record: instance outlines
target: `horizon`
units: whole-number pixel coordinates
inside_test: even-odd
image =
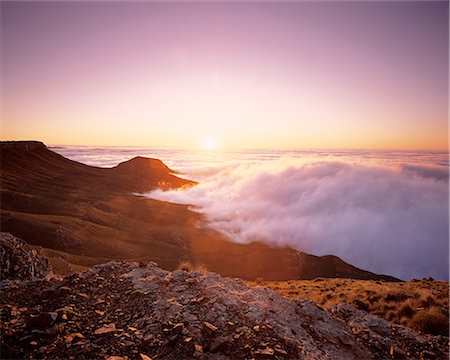
[[[2,139],[40,138],[44,143],[95,146],[149,146],[211,150],[245,148],[301,148],[431,150],[448,149],[448,2],[425,2],[367,3],[329,2],[233,3],[224,2],[180,3],[145,2],[85,3],[26,3],[2,2],[2,98],[3,106]]]
[[[246,150],[274,150],[278,151],[301,150],[332,150],[355,151],[359,150],[372,151],[403,151],[407,152],[412,151],[422,151],[426,152],[429,151],[450,152],[450,147],[436,148],[387,148],[389,147],[382,148],[372,147],[374,148],[366,147],[293,147],[281,146],[275,147],[248,147],[244,146],[238,147],[231,147],[221,146],[214,149],[206,149],[199,144],[197,147],[192,148],[160,145],[146,145],[142,144],[132,145],[125,145],[127,144],[118,145],[81,144],[57,143],[46,143],[42,141],[46,146],[53,147],[61,146],[70,147],[112,147],[119,148],[123,147],[138,148],[165,148],[177,150],[195,151],[216,152],[241,151]],[[4,141],[41,141],[39,140],[1,140]]]
[[[315,151],[358,151],[377,152],[382,151],[417,152],[447,152],[450,154],[450,148],[432,148],[428,149],[424,148],[388,148],[348,147],[282,147],[284,146],[276,147],[221,147],[213,149],[206,149],[200,145],[195,148],[178,147],[159,145],[109,145],[65,143],[47,143],[41,140],[21,139],[2,139],[1,142],[41,142],[46,146],[51,148],[60,147],[75,147],[92,148],[96,147],[103,148],[145,148],[164,149],[190,151],[196,151],[208,153],[222,153],[240,151],[264,150],[285,151],[306,151],[310,150]]]

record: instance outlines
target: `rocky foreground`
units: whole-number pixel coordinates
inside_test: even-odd
[[[91,270],[60,279],[56,278],[37,280],[7,280],[1,282],[2,303],[1,310],[1,358],[28,359],[32,358],[73,359],[178,359],[331,359],[448,358],[448,337],[422,335],[374,316],[345,304],[335,305],[325,311],[312,301],[286,298],[276,292],[263,287],[249,287],[242,280],[223,278],[216,274],[197,271],[190,272],[179,270],[172,272],[162,270],[154,263],[112,262],[95,267]]]
[[[8,233],[0,233],[0,261],[1,265],[0,270],[0,281],[5,280],[31,280],[40,279],[53,275],[47,259],[39,254],[37,250],[30,247],[22,240],[13,236]]]

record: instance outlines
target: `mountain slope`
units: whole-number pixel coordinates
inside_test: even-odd
[[[43,247],[42,253],[51,259],[55,271],[67,272],[84,268],[111,260],[153,260],[166,269],[174,269],[182,261],[186,260],[196,264],[203,264],[209,269],[223,275],[251,279],[262,277],[267,280],[278,280],[336,276],[366,279],[397,280],[391,277],[373,274],[353,267],[334,257],[312,257],[287,248],[272,248],[261,243],[241,244],[232,243],[217,232],[199,224],[204,220],[200,215],[189,210],[187,206],[153,200],[134,194],[157,188],[176,188],[195,185],[192,181],[179,178],[159,160],[137,157],[111,168],[99,168],[77,163],[55,153],[39,142],[1,142],[1,153],[1,201],[0,224],[3,231],[9,232],[31,244]]]

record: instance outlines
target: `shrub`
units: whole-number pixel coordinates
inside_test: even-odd
[[[388,312],[387,311],[396,309],[396,306],[390,305],[383,303],[381,306],[381,307],[384,312]]]
[[[352,305],[360,310],[369,311],[369,305],[364,302],[358,299],[354,299],[352,302]]]
[[[422,332],[434,335],[441,335],[448,336],[448,326],[449,324],[448,317],[443,314],[437,307],[431,307],[430,309],[424,310],[417,313],[409,323],[409,327]]]
[[[408,322],[409,324],[410,318],[406,317],[401,317],[398,321],[398,323],[404,326],[407,326]]]
[[[389,321],[393,321],[395,317],[395,315],[393,311],[389,311],[385,316],[385,319]]]
[[[430,295],[429,294],[426,298],[421,300],[420,302],[421,306],[425,307],[429,307],[437,304],[434,298]]]
[[[264,283],[264,279],[261,277],[259,277],[255,280],[256,284],[260,285]]]
[[[191,262],[187,261],[181,261],[177,267],[177,270],[180,270],[190,272],[194,270],[194,267]]]
[[[402,304],[398,311],[398,314],[399,318],[404,317],[410,318],[414,315],[414,311],[410,304],[407,302],[403,304]]]
[[[408,294],[407,294],[403,291],[393,291],[391,292],[390,292],[386,295],[385,300],[388,301],[398,302],[403,301],[409,298]]]

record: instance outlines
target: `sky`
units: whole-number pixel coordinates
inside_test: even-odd
[[[9,2],[1,1],[1,60],[2,140],[35,139],[50,144],[164,146],[198,149],[231,148],[349,148],[448,149],[448,2],[419,1],[411,2],[87,2]]]

